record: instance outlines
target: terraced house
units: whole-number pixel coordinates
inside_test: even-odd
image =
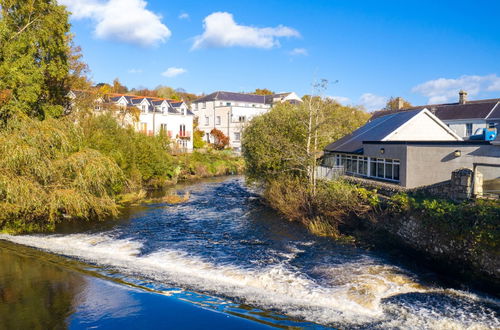
[[[95,100],[94,112],[99,113],[110,107],[114,108],[118,120],[122,126],[130,126],[134,127],[136,131],[149,135],[159,135],[161,132],[169,137],[175,146],[184,151],[191,151],[193,148],[193,126],[194,114],[189,109],[188,105],[182,101],[172,100],[161,98],[119,94],[108,94]],[[77,97],[79,92],[71,91],[69,97],[73,99]]]
[[[198,118],[199,123],[198,128],[205,133],[205,140],[210,143],[214,142],[210,133],[214,128],[219,130],[229,137],[230,147],[236,151],[241,151],[241,137],[246,123],[256,116],[266,112],[275,104],[285,102],[295,103],[302,102],[301,98],[294,92],[266,95],[261,95],[218,91],[200,98],[193,102],[192,107],[193,112]]]

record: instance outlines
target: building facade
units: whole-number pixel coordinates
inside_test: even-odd
[[[381,116],[396,112],[417,110],[426,108],[434,114],[443,122],[448,125],[451,129],[461,137],[467,139],[471,136],[477,134],[480,130],[485,129],[500,132],[500,99],[490,99],[469,101],[465,91],[459,91],[458,102],[454,103],[427,105],[408,108],[402,108],[394,110],[382,110],[374,113],[371,120],[375,119]]]
[[[94,113],[103,113],[107,109],[111,109],[121,126],[126,127],[133,127],[137,131],[150,136],[164,134],[170,138],[174,147],[181,149],[183,151],[192,151],[193,147],[193,128],[194,114],[190,111],[188,106],[185,102],[158,98],[119,94],[110,94],[95,99]],[[70,92],[69,98],[76,98],[78,93]]]
[[[322,166],[329,168],[335,168],[348,175],[355,176],[392,183],[408,188],[414,188],[433,184],[449,180],[452,171],[465,167],[473,169],[479,166],[485,180],[498,180],[500,176],[500,145],[495,141],[484,141],[464,140],[456,133],[427,109],[396,112],[375,118],[362,127],[350,134],[332,143],[325,148],[322,162]]]
[[[246,124],[254,117],[268,111],[274,104],[282,102],[289,102],[294,103],[303,101],[294,93],[285,93],[269,95],[261,95],[227,92],[218,91],[208,95],[194,101],[191,107],[192,111],[198,117],[198,129],[204,132],[204,140],[212,144],[214,140],[210,133],[213,129],[217,129],[223,132],[229,139],[230,147],[236,151],[241,151],[241,143],[242,133]]]

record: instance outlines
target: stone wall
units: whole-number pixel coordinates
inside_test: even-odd
[[[477,170],[475,176],[473,170],[466,168],[462,168],[452,172],[450,180],[426,186],[410,189],[394,184],[356,177],[344,176],[345,180],[363,187],[370,190],[375,190],[383,196],[390,197],[395,194],[401,192],[431,196],[442,198],[451,199],[457,201],[468,199],[478,196],[482,196],[483,175]]]

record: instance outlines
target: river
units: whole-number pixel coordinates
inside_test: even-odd
[[[163,317],[172,319],[172,312],[184,322],[185,328],[198,328],[192,318],[204,320],[220,328],[256,328],[264,326],[310,328],[416,328],[491,329],[500,328],[500,301],[487,295],[451,288],[439,281],[438,276],[404,258],[338,243],[329,239],[312,236],[300,225],[285,221],[259,202],[258,196],[246,187],[242,178],[214,179],[180,187],[180,192],[190,191],[189,202],[177,205],[151,204],[132,209],[118,221],[63,226],[54,234],[9,236],[0,234],[0,262],[4,271],[0,270],[0,304],[11,304],[7,312],[0,306],[0,318],[3,310],[12,320],[33,317],[21,303],[18,308],[4,297],[7,290],[22,292],[28,301],[30,294],[55,297],[52,288],[56,286],[61,297],[55,300],[61,312],[53,312],[56,324],[78,329],[82,325],[97,327],[107,324],[135,324],[138,313],[152,322],[159,317],[156,307],[166,303]],[[30,273],[35,265],[46,270],[36,272],[38,288],[25,279],[24,283],[16,284],[12,274]],[[127,300],[119,295],[128,297],[134,301],[133,305],[113,306],[113,302]],[[10,278],[5,272],[13,263],[25,265],[11,268]]]

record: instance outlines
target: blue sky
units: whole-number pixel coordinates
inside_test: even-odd
[[[426,1],[313,1],[226,1],[94,0],[58,0],[74,12],[71,21],[77,44],[82,46],[85,60],[90,66],[94,82],[110,82],[117,77],[129,87],[155,87],[161,84],[197,93],[209,93],[216,90],[251,91],[257,88],[268,88],[277,92],[292,91],[302,94],[311,93],[311,82],[324,77],[332,82],[323,95],[336,97],[345,104],[362,104],[369,110],[380,108],[389,96],[403,96],[414,104],[437,103],[457,100],[457,91],[462,88],[468,91],[471,99],[500,97],[500,1]]]

